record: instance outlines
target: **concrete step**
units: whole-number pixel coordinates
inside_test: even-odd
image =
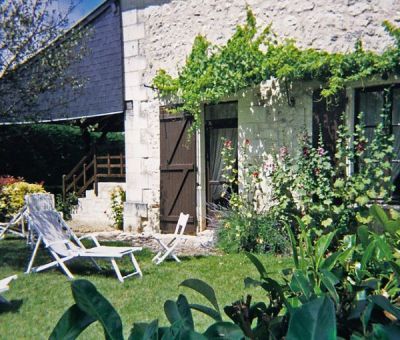
[[[87,226],[89,228],[93,227],[93,231],[99,230],[99,228],[108,228],[112,226],[114,222],[111,218],[111,193],[117,186],[121,186],[125,190],[126,186],[125,183],[106,183],[98,183],[98,195],[96,196],[93,189],[85,191],[85,197],[83,197],[78,199],[78,205],[72,215],[72,222],[76,224]]]

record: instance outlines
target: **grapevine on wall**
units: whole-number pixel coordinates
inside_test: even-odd
[[[215,103],[229,95],[273,77],[286,82],[314,80],[320,81],[323,87],[322,96],[328,99],[332,98],[351,81],[363,80],[375,75],[400,74],[400,29],[387,21],[383,21],[383,26],[393,39],[393,44],[389,46],[381,53],[365,50],[358,40],[353,51],[344,53],[331,53],[311,48],[302,49],[297,46],[294,40],[290,39],[280,40],[272,30],[270,25],[260,31],[257,27],[255,17],[251,9],[247,7],[247,19],[245,24],[237,26],[236,31],[223,47],[214,45],[201,35],[196,37],[191,52],[187,58],[186,63],[175,78],[162,69],[158,71],[153,81],[154,86],[159,89],[161,97],[176,97],[183,103],[179,110],[186,111],[193,115],[194,119],[193,130],[199,127],[201,108],[201,102]]]

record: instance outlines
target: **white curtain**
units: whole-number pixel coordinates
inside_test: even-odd
[[[222,151],[224,143],[224,139],[232,141],[232,144],[234,155],[237,155],[237,128],[219,128],[210,130],[210,181],[223,181],[222,174],[222,170],[224,166],[222,159]],[[212,203],[220,199],[223,192],[223,185],[221,184],[217,185],[213,184],[210,189],[211,189],[211,197]]]

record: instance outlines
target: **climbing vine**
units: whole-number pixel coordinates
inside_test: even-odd
[[[205,37],[200,35],[196,37],[191,52],[187,58],[186,63],[175,79],[164,70],[159,70],[153,80],[153,84],[159,89],[161,96],[166,98],[177,97],[183,104],[178,110],[186,111],[193,115],[195,122],[193,129],[198,128],[200,120],[200,104],[205,102],[215,103],[227,96],[247,87],[258,84],[264,80],[274,77],[285,82],[292,82],[298,80],[317,80],[323,84],[322,96],[331,100],[348,82],[362,80],[375,75],[387,76],[400,73],[400,29],[387,21],[382,24],[395,42],[381,53],[365,50],[361,41],[357,41],[354,51],[345,53],[331,53],[310,48],[304,49],[297,47],[294,40],[290,39],[280,40],[272,30],[270,24],[260,32],[257,28],[255,16],[248,7],[246,24],[237,26],[236,31],[224,46],[216,46],[209,42]]]

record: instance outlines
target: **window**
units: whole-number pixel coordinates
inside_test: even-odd
[[[355,111],[356,115],[355,116],[356,120],[361,111],[363,114],[363,124],[365,125],[366,133],[366,137],[370,140],[373,138],[375,129],[379,123],[381,119],[380,115],[384,107],[389,107],[390,111],[389,119],[390,131],[394,136],[394,158],[391,160],[392,164],[392,181],[395,186],[394,200],[400,200],[400,85],[394,85],[396,86],[384,87],[374,87],[356,90]]]

